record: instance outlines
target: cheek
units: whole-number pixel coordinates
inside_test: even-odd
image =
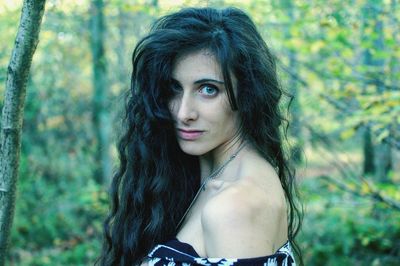
[[[230,105],[229,105],[224,115],[225,125],[226,129],[234,134],[236,133],[236,131],[239,127],[239,115],[237,111],[232,111]]]
[[[177,111],[177,108],[178,104],[176,100],[170,100],[168,104],[168,108],[173,118],[175,119]]]
[[[220,110],[221,105],[217,106],[219,107],[215,109],[210,108],[208,113],[209,113],[208,117],[213,120],[214,124],[216,125],[220,132],[224,132],[224,136],[231,133],[235,133],[237,128],[238,128],[238,115],[237,113],[232,111],[230,107],[230,105],[225,105],[224,103],[223,108],[223,110]],[[211,110],[213,110],[216,112],[211,112]]]
[[[226,127],[228,131],[234,134],[238,128],[238,120],[236,115],[234,114],[230,114],[228,115],[227,116],[226,123],[225,127]]]

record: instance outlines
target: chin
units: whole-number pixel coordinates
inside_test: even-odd
[[[207,149],[207,146],[203,144],[187,141],[180,140],[179,143],[179,145],[182,151],[185,153],[189,155],[196,156],[200,156],[210,151],[210,149]]]

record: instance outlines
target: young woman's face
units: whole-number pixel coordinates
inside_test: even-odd
[[[175,128],[178,141],[181,148],[185,153],[193,155],[203,155],[216,148],[228,143],[236,136],[238,128],[238,116],[237,112],[232,111],[229,102],[225,89],[222,72],[220,66],[213,55],[209,52],[204,50],[193,53],[178,58],[174,66],[172,74],[174,95],[169,102],[169,108],[175,122]]]

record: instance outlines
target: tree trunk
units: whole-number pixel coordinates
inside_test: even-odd
[[[384,71],[384,60],[376,58],[370,50],[384,51],[383,27],[383,23],[380,19],[381,13],[381,0],[368,0],[364,8],[364,12],[365,16],[364,21],[364,29],[371,28],[376,35],[373,41],[373,48],[367,49],[364,52],[364,64],[371,68],[368,72],[368,76],[378,81],[374,82],[369,82],[364,85],[371,85],[371,84],[375,86],[378,94],[384,93],[385,88],[379,80],[382,79]],[[364,152],[371,148],[374,149],[374,157],[368,158],[368,154],[364,154],[364,158],[369,161],[368,164],[374,163],[374,167],[369,167],[370,171],[365,171],[369,168],[364,168],[364,173],[371,173],[375,172],[376,176],[382,181],[385,181],[388,173],[391,168],[391,154],[390,145],[383,143],[376,144],[374,148],[370,133],[365,133],[370,135],[366,135],[364,141]],[[364,38],[367,39],[372,38],[368,35],[364,34]],[[364,166],[366,166],[368,162],[364,162]],[[367,132],[371,129],[367,128]],[[367,140],[370,141],[368,144]]]
[[[383,181],[387,181],[388,174],[392,167],[391,164],[391,148],[389,144],[384,142],[376,144],[376,153],[375,162],[376,174],[379,179]],[[381,51],[385,50],[384,44],[383,33],[383,23],[379,18],[382,12],[380,12],[375,14],[375,20],[374,31],[378,36],[374,44],[376,50]],[[385,63],[383,59],[373,59],[373,63],[376,68],[377,80],[384,78],[384,63]],[[385,91],[385,87],[383,86],[381,82],[376,82],[376,87],[379,94],[381,94]],[[380,8],[381,4],[376,7]]]
[[[126,47],[125,43],[127,34],[127,29],[129,29],[129,19],[128,14],[120,5],[118,8],[118,33],[119,31],[118,45],[116,50],[118,61],[118,72],[117,76],[118,78],[117,82],[120,84],[124,84],[122,87],[129,89],[125,84],[127,84],[127,77],[129,77],[129,73],[128,69],[127,64],[124,64],[126,56]]]
[[[15,197],[18,175],[22,125],[23,119],[23,112],[26,94],[26,88],[28,77],[33,55],[36,49],[39,39],[40,26],[44,12],[45,0],[25,0],[23,3],[19,27],[9,65],[7,74],[5,95],[1,121],[2,123],[0,140],[1,144],[0,161],[0,266],[4,265],[14,213],[15,203]]]
[[[153,7],[158,7],[158,0],[151,0],[150,2]]]
[[[363,133],[363,155],[364,159],[363,166],[363,173],[366,174],[371,175],[375,173],[375,166],[374,162],[375,154],[374,147],[372,141],[371,135],[371,131],[369,127],[366,127],[364,132]]]
[[[392,55],[390,64],[390,84],[392,88],[394,88],[399,85],[398,82],[398,76],[400,72],[400,63],[399,65],[400,60],[399,56]],[[393,175],[393,180],[400,180],[400,150],[395,147],[395,145],[392,145],[391,150],[391,163]],[[399,27],[395,27],[400,23],[396,15],[396,10],[398,10],[397,1],[395,0],[391,0],[390,9],[390,23],[389,27],[393,27],[395,30],[392,37],[395,42],[399,43],[398,39]],[[395,140],[400,139],[400,125],[394,117],[392,122],[390,136]]]
[[[298,81],[294,77],[290,77],[288,84],[288,89],[292,96],[293,97],[291,102],[290,111],[290,121],[289,134],[295,141],[291,146],[291,159],[296,163],[302,163],[302,154],[304,139],[300,120],[301,114],[301,109],[298,97]],[[294,13],[293,3],[292,0],[287,0],[283,1],[280,1],[286,11],[288,17],[290,21],[288,26],[285,30],[285,37],[290,40],[292,37],[290,30],[294,24],[296,20]],[[289,64],[288,66],[291,72],[298,74],[299,69],[298,68],[297,60],[295,51],[291,49],[288,54],[289,60]]]
[[[91,5],[92,16],[91,25],[91,45],[93,65],[93,84],[94,88],[93,93],[93,120],[97,143],[96,162],[97,166],[94,175],[95,180],[99,183],[105,183],[111,177],[111,163],[109,151],[110,143],[110,122],[109,115],[106,109],[108,96],[107,90],[108,88],[107,71],[106,67],[107,65],[104,47],[104,34],[105,30],[103,10],[104,8],[104,4],[103,0],[92,0]]]

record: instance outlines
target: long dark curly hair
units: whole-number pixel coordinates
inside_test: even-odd
[[[242,138],[251,143],[266,160],[276,169],[286,196],[288,207],[288,237],[292,244],[296,253],[300,255],[299,249],[295,242],[295,237],[299,230],[302,212],[298,205],[295,181],[283,148],[286,133],[282,129],[286,123],[279,106],[280,100],[284,93],[280,86],[277,76],[274,58],[250,18],[242,11],[236,8],[215,9],[211,8],[186,8],[175,13],[162,17],[155,22],[149,34],[138,43],[133,53],[132,59],[133,67],[130,90],[127,97],[126,112],[123,123],[125,129],[118,145],[120,165],[113,178],[111,188],[112,208],[104,224],[105,241],[101,257],[97,260],[99,265],[137,265],[141,263],[151,248],[174,237],[178,231],[177,225],[200,185],[200,170],[198,158],[184,153],[179,147],[174,130],[174,123],[168,108],[168,102],[173,94],[171,87],[172,81],[171,75],[175,60],[181,55],[202,50],[210,51],[218,61],[221,67],[231,108],[239,113],[241,123],[240,132]],[[237,97],[233,94],[232,81],[232,74],[237,78]]]

